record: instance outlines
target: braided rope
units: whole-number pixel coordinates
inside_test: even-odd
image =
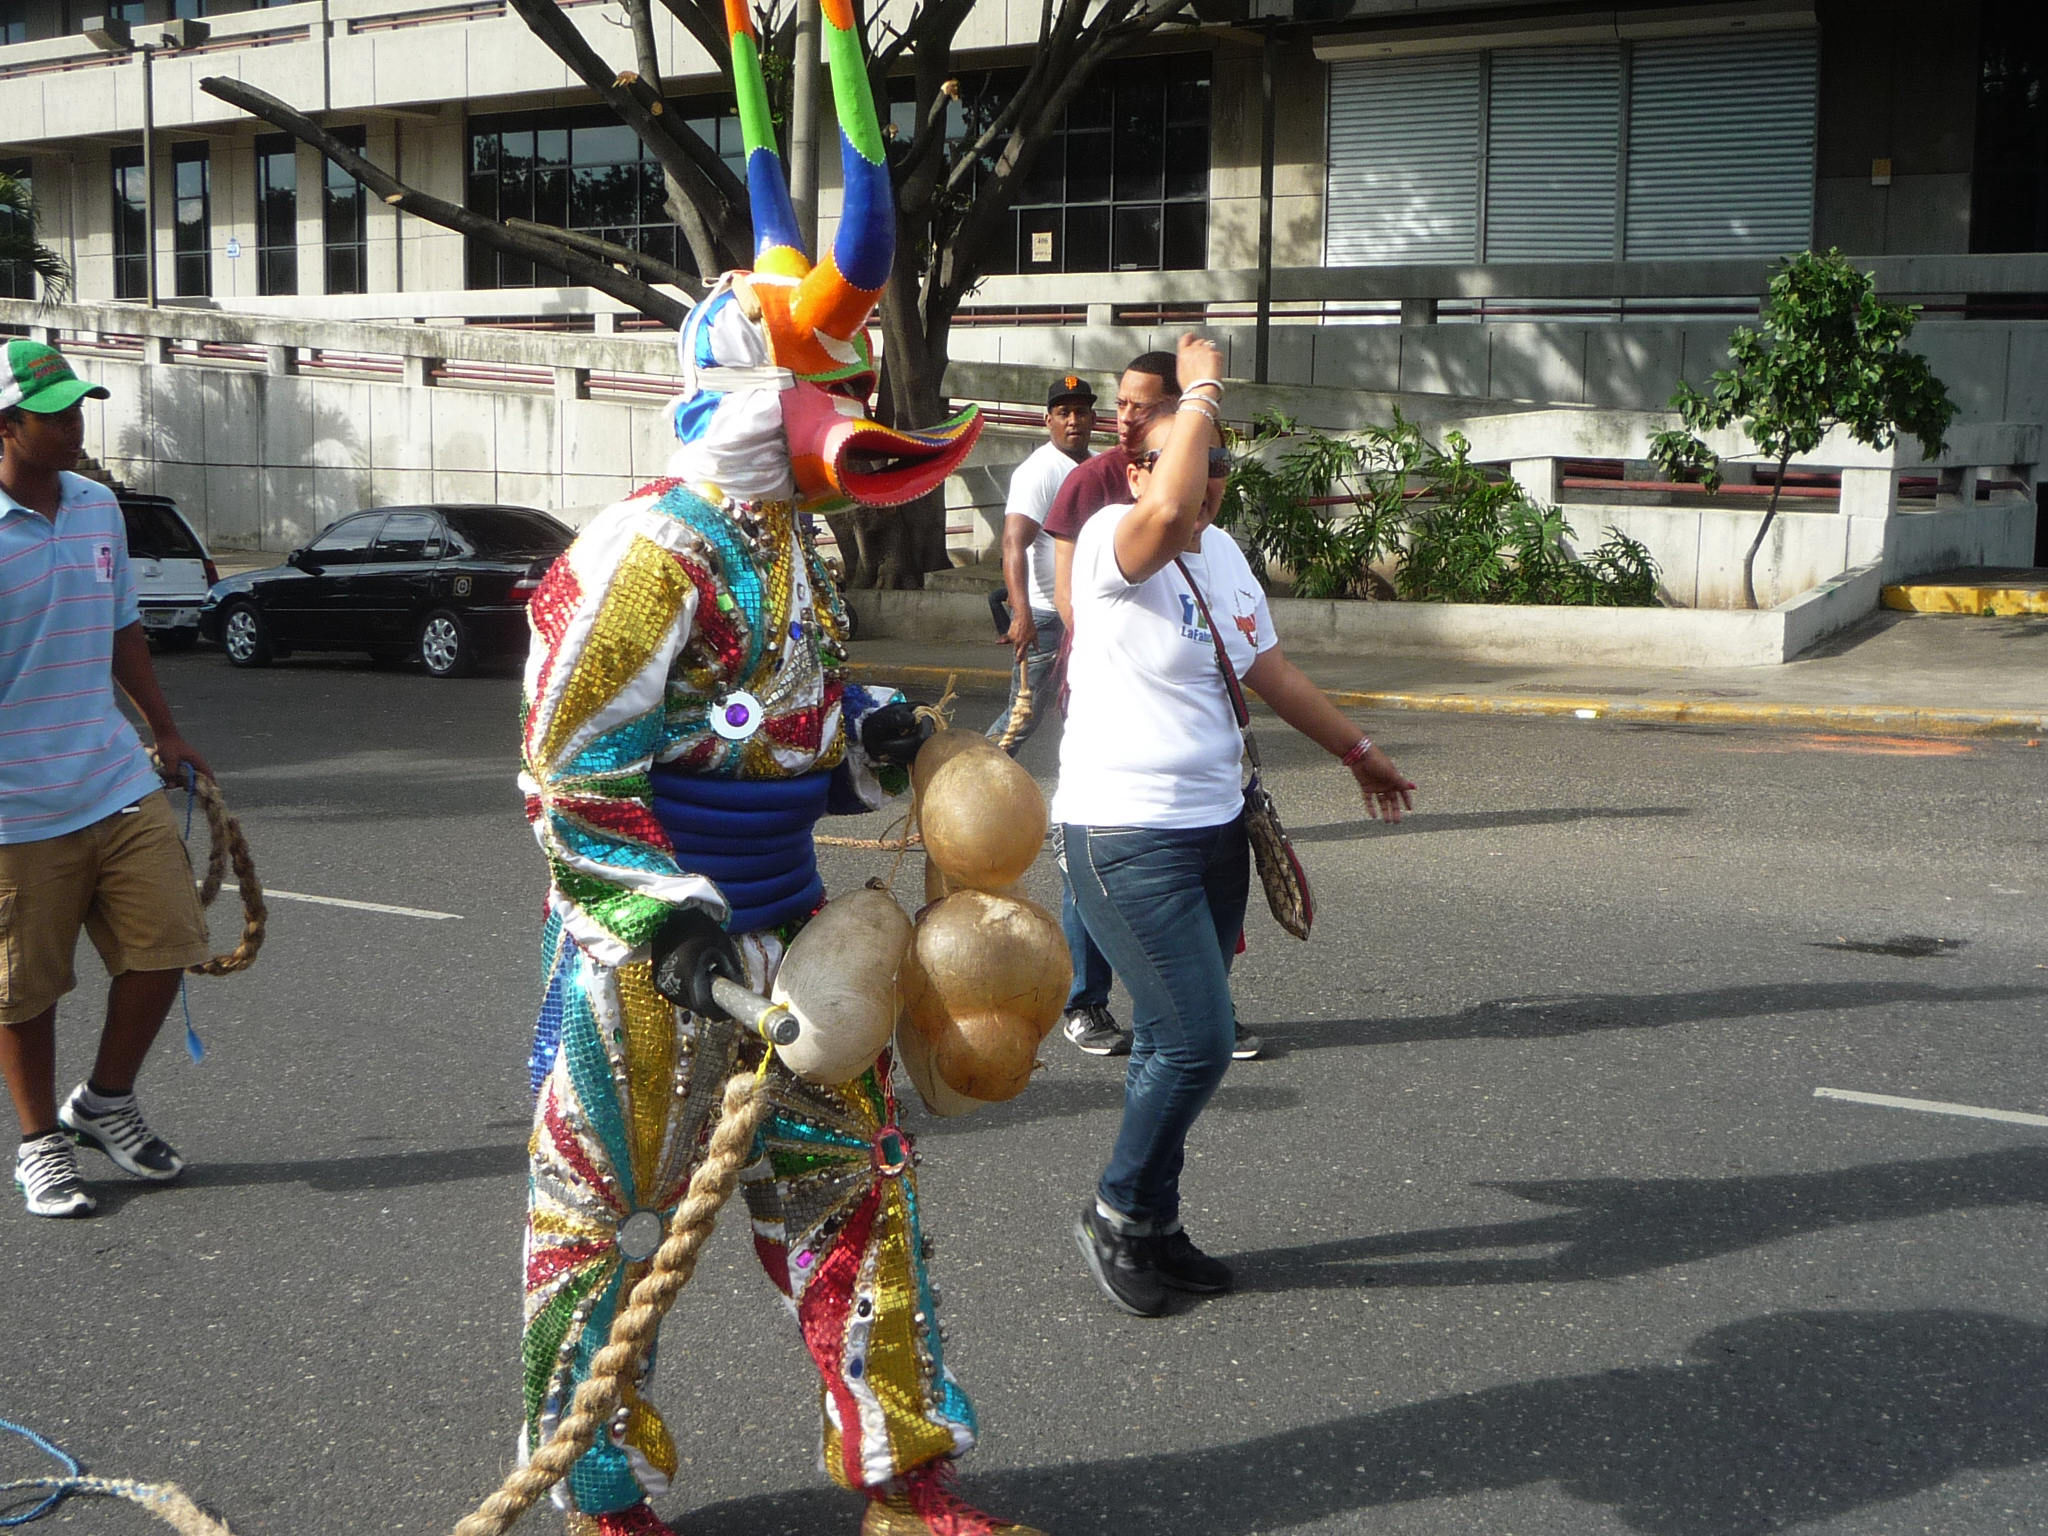
[[[590,1448],[619,1405],[625,1384],[636,1377],[663,1317],[693,1273],[701,1249],[751,1157],[756,1138],[772,1107],[766,1072],[742,1071],[729,1078],[704,1162],[699,1165],[645,1276],[636,1284],[611,1327],[606,1344],[593,1358],[589,1373],[551,1437],[489,1497],[455,1527],[454,1536],[502,1536],[522,1514],[571,1471],[576,1461]]]
[[[202,908],[211,905],[221,890],[227,869],[232,865],[244,916],[242,934],[234,950],[188,967],[191,974],[221,976],[248,969],[264,942],[267,922],[267,907],[246,838],[237,819],[228,811],[218,784],[213,778],[186,767],[187,787],[205,814],[210,836],[206,872],[198,884],[197,895]],[[161,775],[165,765],[152,748],[148,756]]]
[[[0,1498],[16,1493],[47,1492],[51,1501],[28,1518],[48,1512],[57,1500],[76,1495],[94,1495],[122,1499],[144,1508],[184,1536],[234,1536],[228,1526],[203,1512],[176,1484],[157,1484],[82,1475],[59,1477],[26,1478],[0,1485]]]
[[[237,818],[228,811],[217,782],[209,776],[193,774],[193,789],[208,821],[209,847],[207,870],[197,892],[202,906],[209,905],[219,893],[226,867],[232,863],[244,916],[241,936],[234,950],[188,967],[192,974],[220,976],[246,970],[253,962],[264,941],[267,921],[267,907],[245,835]]]
[[[1029,678],[1029,670],[1020,663],[1015,702],[1011,708],[1009,722],[997,745],[1006,753],[1010,753],[1031,726],[1034,713],[1034,700]]]

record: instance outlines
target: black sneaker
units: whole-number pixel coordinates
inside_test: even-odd
[[[1167,1311],[1168,1300],[1162,1279],[1153,1262],[1154,1239],[1149,1236],[1131,1236],[1118,1232],[1091,1203],[1077,1220],[1074,1231],[1079,1248],[1101,1290],[1113,1304],[1134,1315],[1148,1317],[1160,1315]]]
[[[1154,1239],[1153,1263],[1160,1279],[1167,1285],[1182,1291],[1199,1294],[1219,1294],[1232,1289],[1232,1273],[1226,1264],[1202,1252],[1181,1229]]]
[[[1261,1037],[1246,1031],[1240,1023],[1235,1030],[1235,1038],[1231,1054],[1233,1060],[1250,1060],[1259,1058],[1263,1052],[1263,1042]]]
[[[97,1204],[84,1188],[79,1173],[76,1151],[63,1132],[54,1131],[18,1145],[14,1182],[23,1194],[28,1213],[40,1216],[63,1218],[91,1216]]]
[[[142,1117],[133,1095],[97,1116],[87,1112],[83,1103],[84,1085],[74,1090],[58,1113],[59,1124],[80,1146],[95,1146],[129,1174],[159,1183],[176,1178],[185,1166],[183,1160],[170,1145],[152,1131]]]
[[[1106,1005],[1091,1005],[1070,1010],[1064,1016],[1062,1032],[1068,1040],[1085,1053],[1103,1057],[1129,1055],[1132,1043],[1130,1034],[1119,1026]]]

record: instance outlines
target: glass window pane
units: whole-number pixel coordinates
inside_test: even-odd
[[[1207,205],[1199,202],[1168,203],[1163,210],[1163,238],[1162,267],[1169,270],[1199,270],[1207,267]]]
[[[1209,170],[1209,131],[1207,125],[1187,125],[1167,128],[1165,139],[1165,197],[1170,198],[1205,198],[1208,190]]]
[[[1015,200],[1017,205],[1056,204],[1062,201],[1065,193],[1064,158],[1058,138],[1054,137],[1039,148],[1030,170],[1020,184]]]
[[[1177,61],[1169,73],[1166,106],[1167,121],[1177,124],[1197,123],[1207,127],[1210,115],[1210,93],[1208,61],[1199,57]]]
[[[568,163],[568,151],[569,131],[565,128],[535,130],[534,139],[534,152],[537,163],[543,166],[562,167]]]
[[[538,170],[533,177],[532,202],[534,220],[565,227],[568,221],[569,199],[569,171],[559,168]]]
[[[1066,249],[1063,270],[1069,272],[1105,272],[1111,270],[1109,257],[1110,211],[1106,205],[1069,208],[1066,213]]]
[[[1072,98],[1065,117],[1069,129],[1108,128],[1111,122],[1113,104],[1112,69],[1102,69]]]
[[[1160,264],[1161,211],[1156,204],[1129,207],[1119,206],[1114,210],[1113,225],[1112,264],[1114,270],[1156,270]]]
[[[1066,137],[1066,195],[1069,203],[1107,202],[1110,197],[1111,164],[1110,135],[1107,131],[1068,133]]]
[[[599,165],[638,160],[640,154],[640,142],[632,129],[622,124],[577,128],[571,136],[571,163],[578,166]]]
[[[1134,68],[1121,72],[1116,84],[1115,148],[1114,152],[1115,198],[1118,202],[1160,197],[1163,174],[1163,117],[1164,83],[1155,69]]]
[[[359,561],[364,558],[384,518],[382,512],[351,517],[334,526],[318,537],[309,547],[309,551],[317,555],[323,563],[345,563]]]

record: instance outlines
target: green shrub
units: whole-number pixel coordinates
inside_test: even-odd
[[[1392,426],[1370,426],[1350,435],[1297,434],[1285,417],[1260,418],[1248,443],[1256,449],[1286,443],[1270,454],[1241,454],[1227,485],[1218,523],[1233,531],[1262,581],[1276,564],[1291,570],[1295,596],[1315,597],[1398,596],[1414,601],[1619,606],[1657,606],[1657,567],[1644,546],[1611,528],[1604,543],[1577,559],[1565,548],[1574,533],[1558,509],[1532,502],[1511,479],[1497,478],[1470,461],[1468,440],[1451,431],[1440,449],[1397,413]],[[1394,590],[1370,567],[1387,560],[1396,565]]]

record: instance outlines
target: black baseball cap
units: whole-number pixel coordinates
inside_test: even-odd
[[[1048,410],[1070,400],[1079,401],[1092,405],[1097,397],[1091,385],[1079,376],[1068,374],[1055,379],[1048,389],[1046,404]]]

